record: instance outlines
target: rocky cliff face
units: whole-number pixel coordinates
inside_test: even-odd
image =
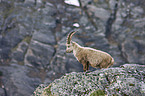
[[[97,70],[92,72],[85,73],[79,72],[80,73],[74,72],[70,73],[63,76],[59,79],[54,80],[50,85],[41,85],[35,90],[34,95],[35,96],[115,96],[144,96],[145,94],[145,66],[141,65],[131,64],[126,64],[120,67]]]
[[[50,83],[56,78],[60,77],[65,73],[75,71],[75,72],[82,71],[82,65],[78,63],[72,54],[66,54],[65,49],[66,35],[72,30],[78,30],[79,32],[74,36],[73,40],[78,42],[80,45],[87,46],[99,49],[105,51],[109,53],[115,58],[115,62],[114,66],[118,66],[124,63],[134,63],[145,64],[145,50],[144,52],[145,46],[145,1],[141,0],[90,0],[79,0],[80,6],[76,6],[67,4],[62,0],[0,0],[0,70],[3,74],[2,79],[6,89],[8,96],[24,96],[32,94],[35,88],[41,83]],[[79,26],[75,26],[75,24],[79,24]]]

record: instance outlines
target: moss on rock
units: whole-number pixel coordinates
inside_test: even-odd
[[[95,91],[90,94],[90,96],[104,96],[108,94],[105,94],[105,90],[101,90],[99,89]]]
[[[63,76],[59,79],[54,80],[49,86],[43,87],[38,87],[34,93],[40,93],[44,95],[34,95],[37,96],[104,96],[108,95],[113,96],[114,94],[118,96],[118,95],[120,96],[125,94],[126,95],[132,96],[133,95],[138,95],[142,96],[145,95],[145,80],[144,76],[145,72],[145,67],[144,65],[130,64],[126,64],[122,66],[124,67],[116,68],[111,68],[98,70],[91,72],[86,73],[84,72],[78,72],[80,73],[74,72],[70,73]],[[39,91],[37,90],[40,89]]]

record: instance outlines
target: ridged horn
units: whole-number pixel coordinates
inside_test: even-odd
[[[72,38],[73,34],[77,33],[75,32],[77,31],[73,31],[70,33],[69,34],[67,38],[67,44],[70,44],[70,42]]]

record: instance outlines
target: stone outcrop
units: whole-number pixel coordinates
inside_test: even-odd
[[[122,96],[144,96],[145,94],[145,67],[144,65],[132,64],[125,64],[120,67],[97,70],[92,72],[74,72],[67,74],[63,76],[59,79],[54,80],[51,84],[47,85],[40,85],[34,92],[33,96],[115,96],[113,95]]]

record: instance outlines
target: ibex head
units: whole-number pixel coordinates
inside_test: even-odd
[[[72,31],[71,34],[70,32],[67,38],[67,39],[66,48],[67,46],[66,51],[67,53],[71,53],[73,50],[73,46],[71,42],[71,40],[74,33],[75,35],[76,31]]]

